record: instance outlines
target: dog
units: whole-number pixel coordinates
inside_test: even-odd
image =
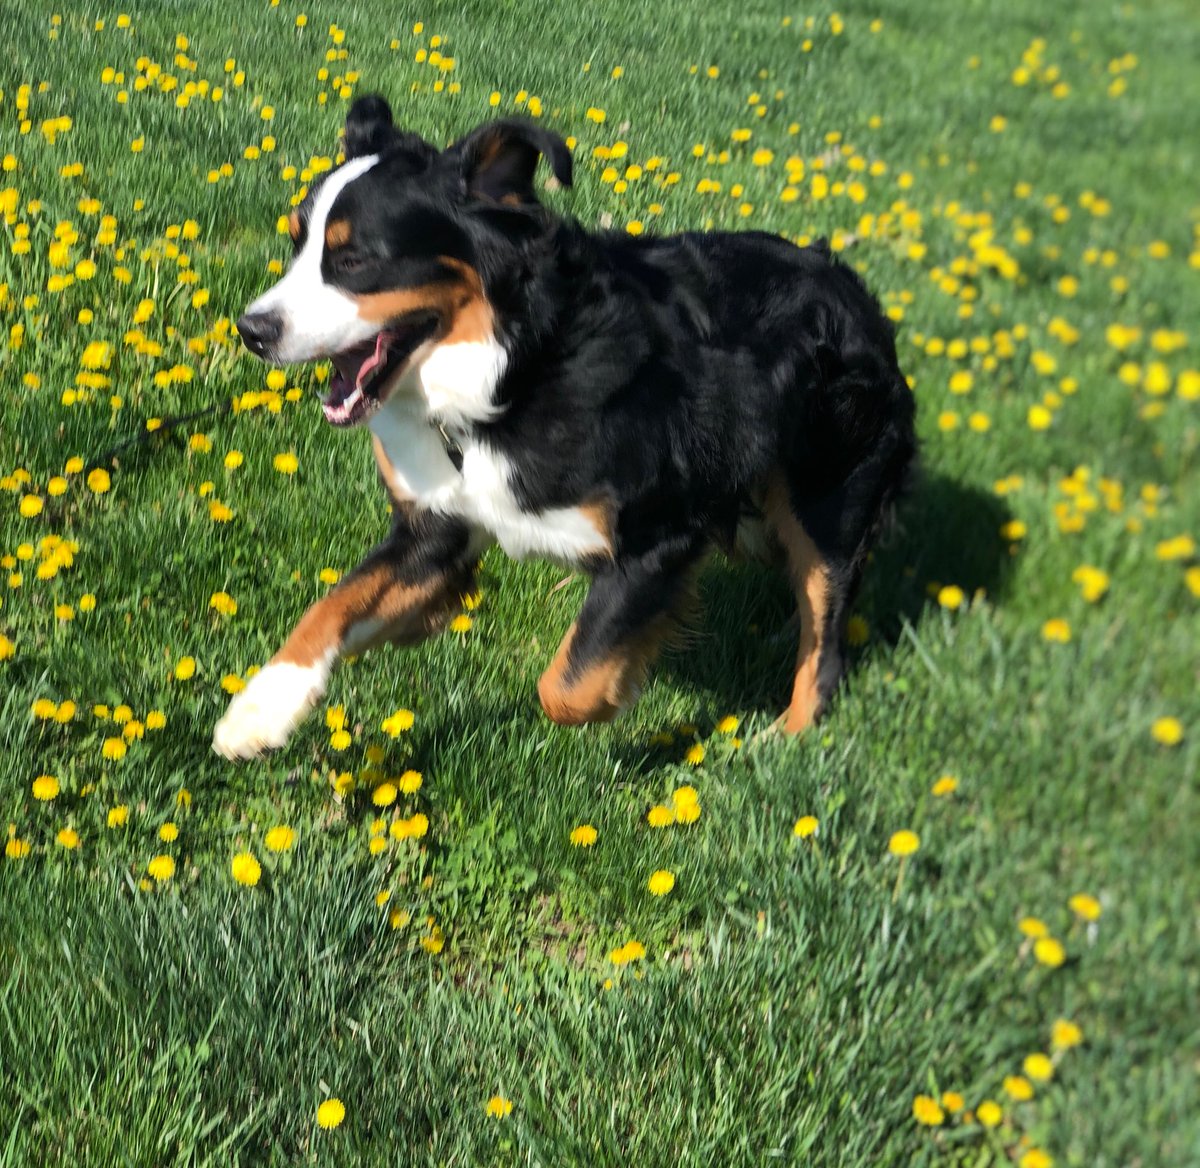
[[[802,248],[767,233],[689,233],[660,237],[592,232],[549,211],[536,197],[533,176],[542,157],[561,186],[572,184],[572,156],[563,139],[534,122],[512,117],[484,124],[444,150],[396,127],[385,99],[372,95],[354,102],[344,127],[344,162],[313,187],[287,221],[295,252],[290,268],[236,323],[242,342],[269,363],[333,361],[324,415],[338,429],[366,425],[393,509],[391,532],[354,571],[307,611],[277,654],[233,700],[214,732],[213,748],[232,760],[280,747],[323,694],[337,660],[385,642],[414,645],[438,631],[462,607],[484,550],[496,543],[511,557],[545,557],[591,577],[587,597],[536,687],[545,715],[564,726],[608,721],[636,701],[650,665],[689,599],[699,568],[711,550],[765,552],[786,568],[797,597],[801,644],[783,729],[799,733],[823,713],[844,672],[843,624],[870,549],[915,457],[914,402],[897,362],[892,325],[858,276],[823,244]]]

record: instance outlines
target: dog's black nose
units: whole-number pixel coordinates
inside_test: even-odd
[[[243,315],[237,322],[237,330],[243,342],[249,350],[259,357],[265,357],[268,349],[281,338],[283,330],[283,322],[281,316],[274,312],[262,312]]]

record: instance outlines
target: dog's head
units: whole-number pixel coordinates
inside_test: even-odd
[[[245,345],[262,359],[282,363],[332,358],[335,370],[324,406],[327,419],[338,426],[359,423],[379,406],[406,371],[440,344],[484,339],[495,324],[477,265],[479,209],[524,208],[537,203],[532,181],[539,157],[545,154],[559,183],[571,185],[571,156],[563,139],[522,118],[487,122],[442,152],[417,135],[396,129],[387,103],[381,97],[364,97],[351,106],[344,134],[345,162],[314,185],[287,220],[295,252],[290,268],[279,282],[251,304],[236,325]]]

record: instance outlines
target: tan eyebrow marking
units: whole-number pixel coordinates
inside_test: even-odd
[[[301,231],[301,223],[299,213],[294,210],[288,216],[287,224],[289,235],[293,241],[297,241]]]
[[[326,247],[331,250],[345,246],[351,239],[352,230],[350,222],[344,219],[340,219],[329,222],[326,227],[325,236]]]

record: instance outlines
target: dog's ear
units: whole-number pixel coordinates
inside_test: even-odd
[[[371,95],[357,98],[350,108],[345,125],[343,150],[348,160],[371,154],[381,153],[394,142],[397,136],[390,107],[384,98],[378,95]]]
[[[469,194],[473,197],[499,203],[521,204],[537,201],[533,188],[533,178],[539,157],[545,155],[558,182],[569,187],[572,182],[572,157],[565,140],[528,119],[512,118],[495,121],[481,126],[450,147],[447,153],[457,159]]]
[[[343,140],[343,152],[347,160],[373,154],[382,154],[391,149],[401,148],[420,157],[427,163],[437,154],[436,149],[418,134],[397,129],[394,125],[392,111],[386,100],[381,95],[368,95],[355,100],[348,113]]]

